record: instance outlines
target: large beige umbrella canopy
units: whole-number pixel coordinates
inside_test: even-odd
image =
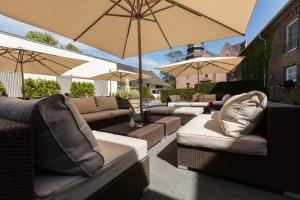
[[[0,46],[0,71],[4,71],[21,72],[22,76],[22,92],[24,98],[24,73],[31,73],[36,74],[51,75],[58,76],[73,68],[78,66],[86,62],[86,61],[79,60],[65,57],[48,54],[31,50],[27,50],[22,48],[12,48],[8,47]]]
[[[159,71],[165,72],[175,77],[185,76],[190,75],[197,75],[198,79],[198,87],[200,82],[199,78],[200,74],[206,74],[225,73],[229,73],[233,71],[236,67],[244,58],[245,57],[198,57],[200,58],[196,58],[184,61],[158,67],[156,69],[161,70]]]
[[[162,49],[175,47],[188,44],[192,44],[205,41],[244,35],[257,0],[143,0],[55,0],[47,1],[33,0],[0,0],[0,13],[18,20],[46,29],[100,49],[123,58],[138,55],[139,57],[139,73],[140,95],[142,91],[142,54]],[[139,102],[142,104],[142,94]]]
[[[91,79],[96,80],[103,80],[110,81],[125,82],[127,79],[128,81],[137,80],[139,78],[139,74],[138,73],[122,70],[118,70],[107,73],[98,75],[94,77],[91,77]],[[142,77],[143,79],[147,78],[151,78],[151,76],[144,74],[142,74]]]

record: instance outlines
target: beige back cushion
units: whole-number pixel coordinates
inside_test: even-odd
[[[99,96],[95,97],[96,100],[96,104],[98,108],[98,111],[113,110],[114,110],[118,109],[118,105],[115,97],[114,96],[110,97]]]
[[[80,113],[81,114],[91,113],[99,111],[96,105],[95,98],[93,97],[83,97],[81,98],[71,98],[72,103],[73,103]]]
[[[267,97],[264,93],[257,91],[253,91],[251,92],[242,94],[231,97],[225,104],[222,108],[219,113],[219,123],[221,128],[226,135],[238,138],[244,135],[251,133],[258,125],[261,121],[262,117],[267,106]]]
[[[205,94],[203,97],[203,101],[207,102],[211,102],[216,101],[216,94]]]
[[[180,96],[178,95],[170,95],[170,98],[171,102],[176,102],[181,100]]]

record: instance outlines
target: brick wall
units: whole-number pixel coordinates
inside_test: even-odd
[[[288,52],[285,52],[285,30],[288,24],[292,21],[299,16],[299,1],[295,1],[295,3],[285,10],[283,14],[279,17],[273,25],[274,31],[275,29],[274,36],[272,46],[271,54],[268,66],[267,82],[266,82],[270,92],[270,98],[277,101],[285,103],[293,103],[300,99],[300,51],[298,48]],[[278,87],[281,81],[285,80],[285,72],[286,68],[293,65],[297,65],[297,84],[296,88],[288,89],[284,89]]]

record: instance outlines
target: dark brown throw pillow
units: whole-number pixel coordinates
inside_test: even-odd
[[[104,159],[97,144],[96,140],[90,128],[72,103],[69,98],[63,95],[53,95],[53,96],[37,101],[27,101],[16,99],[13,101],[4,98],[0,100],[0,109],[3,108],[11,114],[5,116],[9,119],[22,122],[29,122],[34,130],[34,141],[35,163],[42,168],[57,172],[68,174],[84,176],[91,176],[97,172],[104,164]],[[0,111],[0,116],[5,118],[4,114]],[[21,113],[22,113],[22,117],[16,117]],[[26,114],[28,112],[31,114]]]

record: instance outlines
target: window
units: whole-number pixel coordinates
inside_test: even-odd
[[[286,80],[292,80],[296,82],[297,78],[297,67],[295,66],[290,66],[292,67],[288,67],[286,70]]]
[[[286,51],[289,51],[294,49],[297,48],[298,42],[298,19],[296,19],[293,21],[289,24],[288,24],[286,32]]]

